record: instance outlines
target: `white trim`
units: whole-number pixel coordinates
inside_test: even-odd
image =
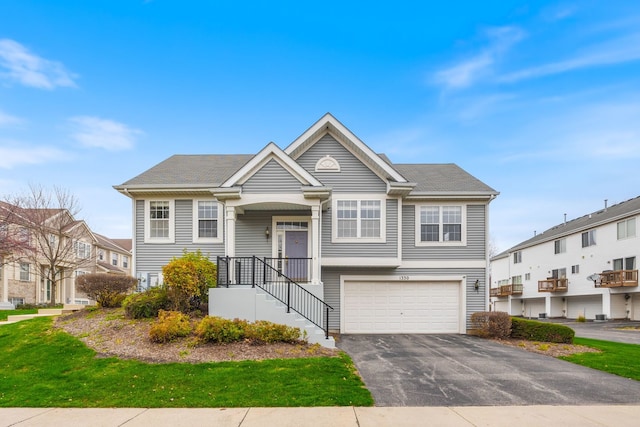
[[[224,206],[216,200],[212,198],[203,198],[199,199],[193,199],[192,204],[192,243],[222,243],[223,227],[223,212]],[[217,237],[213,238],[209,237],[198,237],[199,227],[199,214],[198,203],[200,202],[213,202],[217,204]]]
[[[272,257],[275,258],[278,256],[277,251],[277,222],[305,222],[308,224],[306,230],[290,230],[293,231],[307,231],[307,257],[311,257],[310,255],[312,251],[312,220],[311,216],[272,216],[271,234],[272,246]],[[286,243],[283,241],[283,257],[286,256]]]
[[[459,260],[443,259],[445,260],[403,260],[401,263],[399,268],[413,268],[436,269],[438,268],[455,269],[471,268],[476,269],[487,269],[486,261],[483,259]]]
[[[403,219],[402,221],[403,213],[403,201],[401,197],[397,197],[397,221],[398,225],[397,230],[397,258],[401,260],[402,259],[403,231],[402,233]]]
[[[315,168],[315,172],[340,172],[341,168],[339,163],[334,157],[329,155],[324,155],[326,156],[320,158],[316,163]]]
[[[241,168],[223,183],[220,187],[226,188],[234,186],[247,180],[265,165],[269,160],[274,159],[298,180],[307,185],[323,187],[321,183],[297,163],[287,154],[274,143],[270,142],[257,154]]]
[[[319,203],[317,199],[306,199],[302,193],[289,193],[285,194],[281,193],[258,193],[244,194],[241,199],[226,200],[226,205],[229,206],[238,207],[263,203],[282,203],[299,205],[304,206],[315,206]]]
[[[453,246],[467,246],[467,211],[468,207],[466,203],[435,203],[419,203],[415,204],[414,215],[415,226],[414,241],[414,245],[417,247],[430,247]],[[441,208],[445,206],[461,207],[461,241],[421,241],[421,207],[437,207]],[[442,216],[442,209],[440,209],[439,214],[440,218],[439,227],[440,238],[442,238],[443,229]]]
[[[175,204],[175,200],[166,198],[144,199],[145,208],[144,206],[144,244],[164,244],[175,243],[175,219],[176,215]],[[150,237],[150,202],[157,202],[160,201],[169,201],[169,236],[165,238]]]
[[[462,334],[466,334],[466,283],[467,277],[463,275],[432,275],[415,275],[400,274],[396,275],[340,275],[340,332],[344,334],[345,316],[344,302],[345,294],[345,282],[371,281],[372,282],[388,282],[392,281],[405,283],[408,282],[457,282],[459,287],[459,303],[458,333]]]
[[[332,199],[332,207],[331,211],[332,231],[331,242],[336,244],[345,243],[386,243],[386,224],[387,220],[386,215],[386,195],[372,194],[341,194],[334,195]],[[337,210],[338,201],[357,201],[357,235],[361,235],[361,201],[380,201],[380,236],[375,238],[363,237],[356,237],[342,238],[337,236],[338,224],[338,208]]]
[[[374,258],[368,257],[329,257],[323,256],[322,261],[322,266],[341,267],[355,266],[382,267],[398,267],[402,264],[400,259],[391,257],[378,257]]]

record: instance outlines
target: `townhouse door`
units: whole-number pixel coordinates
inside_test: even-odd
[[[308,230],[301,231],[287,230],[285,233],[285,265],[286,263],[285,273],[288,277],[296,281],[307,281],[308,273]]]

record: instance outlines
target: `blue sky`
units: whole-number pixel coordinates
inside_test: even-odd
[[[531,1],[397,2],[204,1],[132,0],[55,1],[3,0],[0,16],[0,194],[23,192],[29,183],[62,186],[76,195],[82,208],[81,216],[93,230],[114,238],[131,237],[131,202],[112,188],[174,154],[255,153],[272,140],[284,148],[326,112],[331,112],[374,150],[385,153],[396,163],[455,163],[502,193],[491,205],[491,235],[495,246],[501,251],[554,225],[598,209],[640,195],[640,2],[623,0],[566,2]]]

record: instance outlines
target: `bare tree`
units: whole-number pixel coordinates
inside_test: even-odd
[[[54,187],[50,189],[35,185],[30,185],[27,194],[16,196],[8,203],[16,207],[15,213],[20,219],[19,225],[23,231],[23,239],[28,241],[31,248],[25,255],[36,267],[40,269],[39,273],[50,285],[51,304],[55,304],[58,286],[77,269],[91,263],[91,245],[80,241],[82,237],[86,237],[90,232],[84,223],[75,219],[80,209],[76,198],[68,191],[59,187]]]
[[[13,262],[18,262],[22,259],[26,258],[33,253],[34,248],[31,244],[24,226],[27,221],[19,213],[20,209],[15,205],[0,201],[0,267]]]

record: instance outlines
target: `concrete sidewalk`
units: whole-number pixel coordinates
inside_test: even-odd
[[[128,427],[147,426],[160,427],[169,426],[264,427],[274,426],[285,427],[328,426],[334,427],[415,426],[501,426],[510,427],[545,426],[582,427],[597,426],[626,427],[637,426],[640,418],[640,405],[622,406],[503,406],[481,407],[323,407],[301,408],[210,408],[180,409],[108,408],[76,409],[48,408],[0,408],[0,426],[65,426],[69,427],[80,426]]]

